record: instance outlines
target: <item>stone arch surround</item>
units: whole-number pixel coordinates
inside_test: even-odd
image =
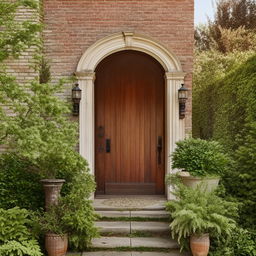
[[[126,50],[134,50],[143,52],[155,58],[163,67],[165,71],[166,91],[165,90],[166,98],[166,140],[165,144],[166,148],[166,174],[172,172],[171,165],[169,158],[175,147],[177,141],[185,138],[185,119],[179,119],[178,89],[184,81],[185,74],[182,70],[180,62],[176,56],[158,42],[148,37],[136,34],[132,32],[122,32],[104,38],[98,41],[89,47],[82,56],[77,66],[76,75],[78,80],[79,86],[82,90],[82,98],[80,104],[79,127],[79,152],[88,162],[92,174],[94,174],[94,156],[95,152],[94,145],[94,92],[95,70],[98,64],[106,57],[116,52]],[[167,187],[166,190],[167,198],[170,199],[170,195],[171,187]]]

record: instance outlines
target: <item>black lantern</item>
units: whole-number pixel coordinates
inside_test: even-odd
[[[81,89],[79,87],[78,83],[76,83],[74,89],[73,87],[72,92],[73,108],[73,114],[74,116],[78,116],[79,114],[79,105],[81,98]]]
[[[178,91],[179,107],[179,117],[180,119],[184,119],[185,118],[186,102],[188,98],[188,89],[184,86],[186,85],[182,84],[180,89]]]

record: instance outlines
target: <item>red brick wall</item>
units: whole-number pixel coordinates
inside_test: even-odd
[[[45,52],[52,64],[52,75],[56,77],[69,75],[75,72],[78,62],[82,55],[88,47],[98,40],[111,34],[123,31],[131,31],[139,34],[146,35],[160,42],[178,57],[182,64],[183,70],[187,73],[186,80],[186,85],[191,88],[192,78],[193,44],[193,40],[194,0],[43,0],[45,30],[44,32]],[[191,98],[187,105],[186,130],[188,133],[191,129]],[[65,96],[70,97],[68,89]]]

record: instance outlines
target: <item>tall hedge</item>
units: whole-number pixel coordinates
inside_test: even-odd
[[[243,53],[232,53],[225,55],[215,52],[205,52],[198,56],[195,72],[193,103],[193,136],[208,139],[213,139],[222,143],[226,149],[233,156],[234,162],[234,166],[226,176],[224,182],[227,192],[241,202],[240,213],[240,219],[242,226],[252,229],[256,229],[256,180],[255,176],[256,170],[256,54],[251,52]]]
[[[193,89],[193,136],[208,139],[212,138],[223,141],[226,147],[233,150],[237,148],[237,143],[234,139],[238,134],[242,134],[246,123],[253,121],[255,117],[253,114],[255,95],[255,79],[256,55],[251,52],[238,52],[225,55],[214,51],[202,52],[196,56],[196,60]]]

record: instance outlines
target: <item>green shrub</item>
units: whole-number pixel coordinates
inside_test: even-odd
[[[207,52],[197,53],[195,59],[193,82],[193,133],[193,137],[198,137],[204,139],[216,139],[221,141],[226,149],[232,150],[236,142],[235,137],[240,132],[244,125],[244,121],[247,115],[245,109],[245,105],[249,105],[254,106],[250,103],[254,97],[255,100],[255,94],[252,93],[255,87],[255,58],[255,51],[229,53],[224,55],[216,51],[205,51]],[[239,102],[236,98],[240,98]]]
[[[37,229],[39,233],[44,235],[47,233],[53,233],[59,235],[69,234],[68,233],[68,229],[67,231],[65,223],[66,224],[63,219],[63,217],[65,214],[65,210],[62,204],[59,201],[59,204],[51,207],[46,211],[41,214],[37,215],[34,216],[35,221],[38,225],[37,224]]]
[[[234,161],[234,165],[226,174],[223,180],[226,190],[228,196],[233,196],[241,203],[240,212],[240,224],[246,229],[256,230],[256,205],[255,207],[256,184],[254,172],[256,164],[255,159],[255,140],[256,134],[255,130],[256,114],[256,57],[255,52],[237,52],[224,55],[212,52],[204,52],[197,56],[194,80],[193,101],[193,136],[197,137],[217,140],[222,144],[226,151],[230,153]]]
[[[224,154],[222,146],[217,142],[190,138],[176,143],[177,146],[175,150],[172,155],[172,168],[178,168],[184,170],[188,172],[193,176],[203,176],[220,175],[224,173],[227,168],[229,160],[228,155]]]
[[[13,154],[1,154],[0,157],[0,207],[6,209],[11,208],[16,206],[27,209],[36,210],[43,207],[44,203],[44,199],[42,187],[39,174],[36,172],[31,170],[29,162],[20,159]]]
[[[88,172],[88,170],[84,170],[75,176],[71,184],[69,193],[62,199],[64,204],[68,209],[68,211],[66,211],[63,219],[68,228],[69,232],[69,243],[71,248],[78,250],[83,250],[90,246],[91,239],[98,236],[98,233],[94,223],[97,217],[93,208],[92,203],[88,198],[95,189],[95,183],[93,177]]]
[[[236,158],[234,169],[227,176],[224,181],[228,194],[236,198],[241,205],[240,210],[240,224],[245,228],[252,230],[256,230],[256,178],[255,174],[256,166],[256,121],[247,127],[249,133],[244,137],[240,147],[236,150],[235,155],[235,160]]]
[[[233,231],[231,237],[224,242],[217,239],[212,241],[211,244],[211,251],[208,256],[256,256],[256,234],[253,234],[248,231],[244,229],[236,227]]]
[[[229,202],[219,197],[213,193],[206,193],[200,190],[200,188],[194,189],[181,185],[178,185],[174,194],[178,200],[171,201],[167,203],[167,209],[170,213],[172,221],[170,225],[173,238],[177,237],[179,242],[183,244],[185,239],[186,241],[192,233],[200,235],[205,233],[209,233],[211,237],[222,237],[222,239],[229,237],[235,227],[235,221],[234,219],[237,215],[237,206],[235,203]]]
[[[88,199],[95,190],[95,182],[93,177],[89,172],[86,160],[78,153],[74,151],[73,154],[72,161],[67,162],[67,165],[62,167],[64,168],[56,175],[66,180],[63,186],[62,192],[62,196],[60,199],[58,207],[54,207],[49,211],[40,216],[38,216],[41,228],[40,228],[43,233],[50,231],[59,234],[67,233],[69,238],[69,248],[76,250],[84,250],[90,245],[91,239],[98,235],[98,231],[94,224],[97,218],[97,216],[92,205],[92,201]]]
[[[43,255],[40,250],[38,243],[35,239],[34,235],[31,232],[33,226],[33,222],[31,220],[29,216],[29,212],[27,210],[16,207],[7,210],[1,209],[0,210],[0,256],[17,256],[15,255],[24,256],[39,256]]]
[[[93,178],[89,171],[87,162],[78,152],[72,151],[68,156],[69,161],[65,162],[65,165],[61,163],[59,164],[60,168],[57,173],[57,177],[66,179],[61,193],[66,205],[71,211],[65,211],[65,222],[60,222],[64,225],[59,225],[58,229],[67,228],[66,223],[68,223],[69,237],[70,248],[83,250],[89,246],[91,239],[97,235],[97,231],[94,225],[94,221],[96,220],[96,215],[92,206],[92,202],[88,199],[95,189],[95,183]],[[6,209],[17,205],[28,209],[37,210],[44,205],[44,197],[39,174],[33,171],[33,166],[29,161],[20,159],[19,157],[13,154],[2,154],[0,157],[0,206]]]

